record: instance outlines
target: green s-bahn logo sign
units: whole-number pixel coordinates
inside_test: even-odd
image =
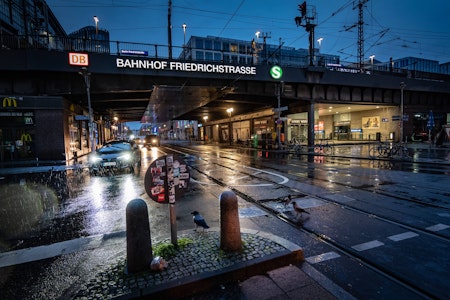
[[[277,80],[281,78],[283,73],[283,71],[281,67],[276,65],[270,68],[270,75],[273,79],[277,79]]]

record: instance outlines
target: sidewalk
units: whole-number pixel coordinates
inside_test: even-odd
[[[7,266],[20,266],[20,271],[28,273],[32,272],[34,264],[49,258],[52,262],[49,269],[53,269],[51,265],[61,263],[65,265],[64,273],[50,274],[46,271],[40,274],[42,282],[51,282],[51,287],[42,288],[40,292],[33,290],[33,297],[44,297],[48,299],[199,299],[262,299],[351,299],[353,298],[311,267],[303,258],[303,251],[299,246],[279,237],[259,231],[242,229],[243,251],[230,253],[219,250],[220,234],[216,227],[207,232],[193,232],[192,230],[179,233],[180,238],[188,238],[193,242],[178,251],[176,255],[167,259],[168,265],[167,269],[157,272],[149,270],[134,274],[126,274],[126,236],[126,232],[82,238],[41,247],[29,248],[0,254],[0,273],[7,270]],[[7,298],[14,295],[14,291],[7,290],[1,293]],[[23,285],[18,281],[16,288],[22,289]]]

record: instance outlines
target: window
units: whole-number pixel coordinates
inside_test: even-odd
[[[212,41],[210,40],[205,40],[205,49],[208,50],[212,50]]]
[[[195,59],[198,60],[204,60],[204,52],[202,51],[195,51]]]
[[[205,60],[210,61],[214,60],[213,59],[213,53],[211,52],[205,52]]]
[[[221,42],[215,41],[214,42],[214,50],[221,51],[222,49]]]
[[[235,44],[230,44],[230,52],[238,52],[238,46]]]
[[[203,40],[200,39],[196,39],[195,42],[195,48],[198,49],[203,49]]]

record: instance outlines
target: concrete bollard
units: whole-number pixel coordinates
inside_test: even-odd
[[[220,249],[230,252],[234,251],[238,251],[242,249],[242,242],[240,232],[240,227],[238,209],[238,204],[237,197],[234,192],[230,191],[224,191],[220,196]]]
[[[129,202],[126,208],[126,225],[127,247],[127,271],[130,273],[137,272],[149,269],[153,257],[152,250],[151,238],[147,205],[143,199],[134,199]]]

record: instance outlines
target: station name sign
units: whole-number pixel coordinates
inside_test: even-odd
[[[191,72],[211,73],[228,74],[256,75],[256,67],[250,66],[237,66],[231,65],[202,63],[190,62],[182,62],[170,61],[139,59],[134,59],[116,58],[116,64],[117,68],[141,69],[156,70],[178,71]]]

